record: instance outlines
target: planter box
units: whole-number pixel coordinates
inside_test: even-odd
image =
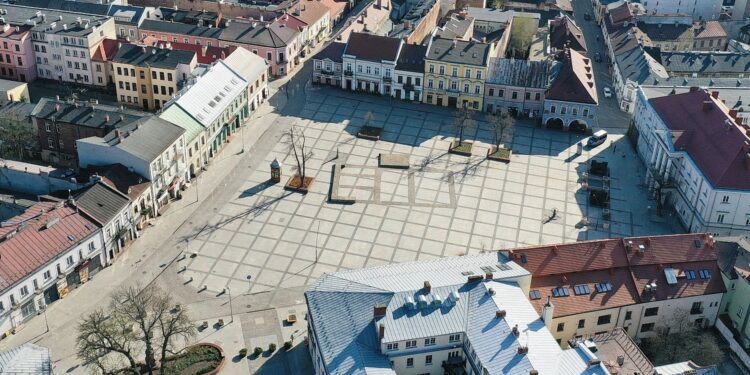
[[[449,152],[455,154],[466,156],[472,156],[473,143],[464,141],[460,144],[456,141],[452,141],[450,147]]]
[[[365,125],[357,133],[357,137],[360,138],[374,141],[378,141],[382,132],[383,128],[370,126]]]
[[[492,148],[488,150],[487,157],[488,159],[498,161],[507,162],[511,161],[512,150],[508,149],[502,147],[498,149],[497,146],[493,146]]]
[[[305,180],[303,184],[300,184],[300,175],[295,175],[290,178],[287,182],[284,187],[285,190],[297,192],[304,194],[307,193],[314,180],[314,177],[305,177]]]

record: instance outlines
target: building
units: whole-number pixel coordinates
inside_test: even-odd
[[[549,32],[548,36],[549,40],[549,47],[559,51],[569,48],[585,54],[587,51],[586,42],[581,29],[571,18],[564,14],[563,16],[550,20],[548,26]]]
[[[343,54],[346,47],[346,43],[332,42],[311,58],[313,62],[312,83],[331,85],[335,87],[342,87],[343,65]]]
[[[0,165],[0,172],[4,177],[0,182],[0,189],[8,191],[26,194],[35,197],[42,195],[52,194],[57,191],[77,190],[86,187],[76,179],[71,177],[75,175],[74,171],[69,169],[56,168],[49,166],[45,166],[12,160],[4,159]]]
[[[332,25],[331,14],[330,8],[318,0],[302,0],[293,5],[293,16],[307,24],[307,38],[304,39],[306,46],[305,50],[308,52],[314,48],[330,34]]]
[[[696,32],[693,25],[693,21],[691,16],[670,15],[668,16],[641,16],[637,18],[637,28],[648,37],[650,46],[657,47],[662,51],[689,51],[693,49]]]
[[[730,110],[720,97],[720,92],[703,90],[696,87],[685,93],[648,98],[642,89],[638,91],[632,126],[635,132],[638,153],[648,169],[645,184],[657,199],[661,206],[674,211],[685,228],[692,232],[708,232],[723,235],[747,235],[750,221],[750,209],[747,203],[750,199],[750,176],[747,163],[750,139],[747,134],[747,125],[738,125],[736,111]]]
[[[237,47],[229,46],[224,47],[190,44],[179,42],[164,42],[150,36],[137,43],[141,45],[151,46],[157,48],[170,48],[174,50],[191,51],[196,53],[197,64],[210,65],[216,61],[226,59]]]
[[[353,33],[367,33],[376,30],[387,30],[391,28],[392,22],[390,18],[390,14],[392,10],[391,0],[379,0],[368,3],[364,9],[358,12],[358,16],[347,20],[346,25],[342,29],[335,34],[335,40],[346,43]],[[354,6],[353,2],[350,7]]]
[[[28,103],[30,100],[28,88],[27,84],[23,82],[4,80],[0,79],[0,106],[4,106],[10,102],[24,102]]]
[[[113,5],[110,6],[107,15],[115,19],[115,26],[117,29],[117,37],[123,40],[133,42],[139,39],[139,28],[143,21],[153,16],[156,9],[152,7],[145,7],[125,5]]]
[[[189,44],[212,46],[220,46],[219,39],[223,29],[214,27],[194,25],[151,19],[145,19],[139,28],[141,40],[149,36],[164,42],[179,42]]]
[[[0,56],[4,56],[4,59],[0,59],[0,78],[17,81],[28,82],[34,81],[37,76],[36,70],[34,64],[34,53],[32,42],[31,25],[26,25],[17,20],[13,25],[9,21],[3,22],[0,40],[2,47],[0,51]]]
[[[719,312],[719,305],[725,290],[724,284],[720,278],[714,241],[707,234],[682,234],[676,235],[609,239],[538,246],[508,250],[509,257],[530,272],[532,276],[528,298],[542,317],[552,316],[544,322],[557,341],[566,347],[569,340],[622,328],[631,337],[637,339],[650,337],[658,327],[671,328],[679,317],[701,326],[713,326]]]
[[[393,78],[397,60],[403,44],[400,39],[359,32],[351,34],[348,41],[342,57],[344,69],[344,76],[342,82],[342,89],[361,91],[383,95],[391,95],[393,84]]]
[[[671,77],[698,77],[721,78],[743,78],[746,73],[750,70],[750,54],[746,53],[728,52],[712,52],[693,51],[689,52],[662,52],[659,56],[659,61]]]
[[[404,44],[399,55],[396,65],[395,72],[396,80],[393,86],[393,98],[401,99],[419,102],[423,100],[422,96],[424,77],[424,59],[427,52],[427,47],[415,44]]]
[[[188,162],[189,163],[188,172],[188,178],[194,178],[208,165],[209,159],[209,151],[207,140],[207,129],[187,112],[178,105],[168,105],[159,115],[160,118],[180,127],[185,129],[185,138]]]
[[[640,2],[648,14],[653,15],[666,15],[683,14],[691,16],[696,21],[701,21],[718,20],[721,13],[722,0],[704,0],[689,2],[691,1],[684,2],[680,0],[667,0],[651,1],[645,0]]]
[[[268,63],[262,58],[254,54],[243,48],[239,48],[223,61],[226,65],[235,72],[239,74],[248,84],[247,90],[248,96],[247,102],[249,107],[249,113],[251,114],[269,97],[268,86]]]
[[[239,74],[220,60],[210,68],[191,85],[182,90],[166,107],[176,105],[188,114],[193,119],[202,125],[205,130],[207,153],[203,160],[207,160],[214,157],[228,140],[229,135],[239,130],[249,116],[248,101],[248,82]]]
[[[719,257],[718,261],[721,271],[721,275],[727,290],[721,305],[722,321],[728,326],[734,329],[737,334],[734,338],[744,348],[750,348],[750,326],[748,322],[750,313],[747,309],[750,305],[750,271],[750,244],[745,236],[740,237],[727,237],[718,239],[716,246]]]
[[[728,35],[719,21],[708,21],[706,22],[702,22],[696,25],[695,28],[694,42],[692,50],[709,51],[722,51],[726,49],[728,42]]]
[[[101,268],[103,259],[101,230],[91,218],[67,202],[39,202],[22,214],[6,221],[0,231],[0,238],[4,239],[0,244],[0,307],[0,336],[5,336],[27,320],[35,316],[49,304],[65,296],[71,290],[88,280],[90,276]]]
[[[53,369],[50,351],[48,348],[35,345],[31,343],[26,343],[22,345],[2,352],[0,352],[0,371],[9,374],[26,374],[53,375]]]
[[[102,137],[113,130],[132,124],[146,115],[145,113],[122,109],[90,102],[63,101],[58,99],[42,98],[37,104],[31,115],[41,152],[42,160],[58,165],[74,168],[78,167],[76,141],[80,139],[94,136]]]
[[[170,48],[162,48],[123,44],[112,61],[112,68],[118,102],[124,105],[136,106],[145,110],[159,110],[186,84],[197,64],[196,52],[181,50],[174,50]]]
[[[130,216],[134,225],[137,230],[141,230],[145,227],[147,220],[153,217],[157,211],[155,203],[151,198],[151,185],[150,181],[130,170],[126,167],[120,164],[111,164],[113,165],[95,166],[90,167],[84,171],[89,173],[89,182],[101,181],[123,194],[127,195],[131,202],[131,211]]]
[[[154,12],[153,17],[164,21],[181,23],[201,26],[222,27],[224,24],[224,20],[221,13],[210,11],[206,11],[205,9],[197,10],[191,10],[168,7],[159,7]]]
[[[353,374],[357,373],[398,374],[428,374],[457,373],[498,375],[503,374],[608,374],[604,366],[585,346],[563,351],[525,296],[531,279],[530,273],[498,252],[479,255],[443,258],[325,274],[306,291],[308,341],[315,374]]]
[[[114,73],[112,69],[112,61],[123,44],[120,40],[109,39],[105,39],[99,45],[92,56],[93,76],[94,85],[105,87],[113,91],[115,90],[115,86]]]
[[[545,94],[556,74],[560,63],[547,60],[537,61],[530,61],[500,58],[490,58],[489,71],[485,86],[484,105],[484,111],[491,112],[505,111],[526,118],[539,118],[544,106]]]
[[[130,198],[105,182],[100,181],[95,183],[76,196],[74,201],[75,207],[82,211],[96,222],[101,229],[102,235],[103,254],[102,259],[106,264],[111,264],[116,256],[122,251],[127,243],[136,238],[137,234],[133,218]]]
[[[740,125],[750,125],[750,108],[743,99],[750,97],[750,78],[735,79],[731,78],[697,78],[676,77],[660,82],[659,86],[651,85],[638,87],[643,90],[645,96],[650,99],[675,94],[689,92],[691,88],[700,87],[712,91],[719,91],[722,102],[723,102],[735,117],[736,122]]]
[[[466,12],[451,13],[439,28],[435,30],[435,36],[445,39],[453,39],[466,41],[470,41],[474,36],[474,19],[466,16]]]
[[[468,7],[466,10],[467,17],[474,19],[474,29],[484,34],[489,34],[504,30],[509,26],[517,12],[510,10],[502,10],[491,8],[484,8]],[[529,15],[534,15],[534,13],[530,13]]]
[[[287,27],[280,20],[275,22],[267,23],[254,21],[250,22],[235,21],[228,24],[226,28],[222,30],[220,38],[223,44],[242,47],[266,59],[269,65],[269,74],[276,76],[284,76],[294,70],[300,64],[299,55],[302,47],[301,42],[301,31],[295,28]]]
[[[463,107],[478,110],[483,109],[484,86],[490,57],[494,56],[492,44],[451,40],[436,38],[432,38],[428,45],[428,51],[425,57],[425,76],[424,103],[455,108]]]
[[[406,44],[421,44],[433,31],[437,27],[441,12],[441,2],[436,0],[422,0],[418,1],[393,2],[393,10],[390,17],[398,20],[393,26],[388,34],[389,37],[402,39]],[[470,24],[468,29],[464,28],[464,33],[471,29]],[[401,14],[404,10],[406,12],[402,17]]]
[[[542,122],[547,128],[552,128],[584,132],[588,131],[592,128],[598,105],[598,97],[592,67],[591,60],[573,49],[565,49],[559,56],[561,60],[559,70],[553,80],[545,94],[544,107]]]
[[[184,139],[185,129],[154,116],[149,116],[140,119],[123,128],[112,130],[103,137],[88,137],[76,141],[80,168],[89,168],[120,164],[151,182],[149,194],[149,202],[143,206],[156,208],[147,214],[157,216],[161,207],[168,204],[170,197],[176,198],[188,178],[187,171],[186,143]]]

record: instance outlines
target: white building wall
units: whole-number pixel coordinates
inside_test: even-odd
[[[352,81],[352,90],[374,91],[382,95],[390,95],[394,83],[383,81],[386,76],[395,77],[395,62],[386,61],[378,62],[374,62],[356,59],[351,56],[344,55],[343,60],[344,71],[350,70],[354,73],[350,76],[344,76],[342,82],[342,88],[346,89],[346,82],[348,79]]]
[[[716,20],[719,18],[721,12],[722,0],[643,0],[641,2],[649,15],[682,14],[686,14],[692,16],[695,21]]]
[[[424,80],[424,74],[415,72],[396,70],[393,76],[393,85],[391,90],[391,94],[393,97],[397,97],[396,93],[400,90],[400,99],[412,100],[420,102],[422,101],[422,95]],[[409,93],[404,90],[404,86],[407,82],[409,78],[413,87]],[[402,81],[403,82],[399,83],[399,75]],[[419,84],[416,83],[418,79]]]

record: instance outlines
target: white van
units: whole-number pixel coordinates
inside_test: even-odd
[[[589,138],[587,142],[587,146],[591,147],[595,147],[604,143],[607,138],[608,134],[607,131],[603,130],[598,130]]]

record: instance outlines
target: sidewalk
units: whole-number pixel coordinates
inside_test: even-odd
[[[50,348],[55,372],[64,373],[85,373],[86,369],[78,367],[75,347],[76,327],[80,318],[98,308],[106,308],[109,302],[109,294],[118,286],[135,284],[146,285],[151,283],[158,277],[178,258],[185,248],[185,243],[178,233],[189,235],[198,231],[196,226],[202,217],[201,212],[209,212],[222,195],[227,194],[226,187],[232,179],[234,170],[246,159],[253,154],[257,142],[278,120],[280,111],[288,104],[285,95],[275,95],[277,90],[269,86],[269,99],[249,119],[244,132],[245,152],[241,153],[242,143],[239,137],[241,132],[236,134],[237,139],[226,145],[221,153],[211,161],[209,168],[201,174],[197,182],[183,193],[183,199],[170,203],[165,213],[154,222],[154,226],[145,230],[142,234],[113,265],[101,271],[91,280],[73,291],[65,298],[50,305],[46,314],[50,332],[45,332],[45,317],[41,315],[33,318],[24,324],[15,335],[0,341],[0,351],[30,342]]]

